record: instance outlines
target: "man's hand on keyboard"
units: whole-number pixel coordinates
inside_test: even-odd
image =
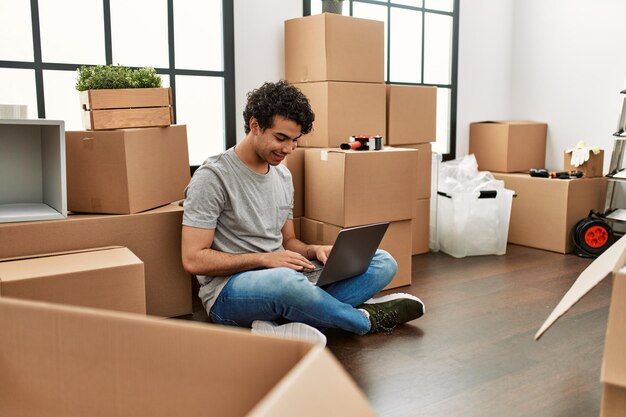
[[[316,245],[314,246],[315,254],[315,258],[324,264],[328,258],[329,255],[332,248],[332,245]]]

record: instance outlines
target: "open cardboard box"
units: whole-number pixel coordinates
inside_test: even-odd
[[[626,357],[623,353],[626,345],[626,235],[615,243],[585,269],[564,296],[538,331],[535,337],[536,341],[564,314],[602,280],[610,276],[614,279],[609,312],[601,375],[601,380],[603,384],[603,393],[601,411],[601,417],[620,417],[626,415]]]
[[[129,416],[139,417],[204,416],[211,415],[223,417],[240,416],[376,416],[362,393],[332,355],[322,347],[311,343],[254,335],[245,330],[178,320],[164,320],[133,314],[5,298],[0,298],[0,415],[4,417],[36,416],[40,417]]]

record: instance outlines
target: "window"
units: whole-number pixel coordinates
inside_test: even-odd
[[[190,164],[197,167],[207,156],[216,154],[236,143],[234,100],[234,37],[232,0],[134,0],[130,2],[122,0],[32,0],[0,3],[0,36],[6,40],[0,43],[0,104],[24,104],[28,106],[28,118],[64,119],[66,130],[83,130],[78,94],[75,88],[77,70],[81,65],[118,64],[135,68],[146,66],[154,67],[163,79],[163,84],[173,89],[175,123],[187,125]],[[74,16],[69,25],[67,16]]]
[[[383,21],[385,26],[385,83],[433,86],[437,87],[437,141],[433,143],[433,151],[443,154],[445,160],[455,158],[456,127],[457,66],[458,58],[458,24],[459,0],[345,0],[343,11],[344,15]],[[304,15],[318,14],[322,11],[321,0],[303,0]]]

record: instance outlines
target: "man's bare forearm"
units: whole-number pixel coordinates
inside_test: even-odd
[[[282,243],[285,249],[293,251],[298,253],[310,260],[316,260],[316,249],[317,245],[312,245],[306,244],[298,239],[293,238],[286,241]]]
[[[192,273],[195,275],[218,276],[228,276],[236,273],[254,269],[264,267],[263,257],[263,253],[232,254],[210,249],[204,249],[196,254],[196,258]]]

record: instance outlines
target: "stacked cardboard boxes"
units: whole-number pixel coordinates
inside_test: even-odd
[[[413,252],[413,226],[416,207],[421,207],[423,212],[420,236],[428,251],[428,207],[416,205],[420,194],[429,197],[430,181],[430,148],[401,149],[388,147],[377,151],[345,151],[339,149],[340,144],[348,142],[350,136],[364,135],[388,137],[388,87],[384,83],[384,22],[330,14],[312,16],[285,21],[285,79],[297,86],[309,99],[316,117],[313,131],[299,140],[299,149],[285,161],[292,172],[296,194],[294,216],[303,216],[299,221],[300,238],[309,243],[332,244],[342,228],[384,221],[392,222],[380,247],[391,253],[399,264],[398,274],[388,288],[411,284],[411,256]],[[397,130],[395,144],[417,144],[434,140],[434,99],[432,105],[424,114],[428,113],[425,131],[402,142],[400,131],[408,121],[394,111],[393,116],[401,121],[392,122],[392,128]],[[422,150],[427,154],[427,175],[421,176],[419,169]],[[423,189],[423,184],[428,184],[428,190]],[[422,185],[418,186],[418,176]]]
[[[515,190],[516,196],[512,204],[508,236],[507,242],[567,254],[573,250],[571,232],[577,222],[588,215],[591,210],[602,210],[607,186],[606,178],[593,176],[570,179],[559,179],[531,177],[527,172],[533,168],[544,168],[547,137],[547,125],[543,123],[524,121],[473,122],[470,126],[470,139],[469,152],[475,155],[480,170],[492,171],[496,179],[503,180],[507,189]]]
[[[401,85],[386,85],[387,128],[387,143],[393,146],[416,149],[418,150],[416,198],[413,211],[412,254],[420,254],[429,252],[432,157],[432,142],[436,140],[436,88],[432,87]]]
[[[185,125],[94,131],[64,132],[62,122],[21,120],[2,122],[2,160],[14,161],[3,166],[23,170],[10,173],[24,179],[11,187],[4,197],[22,200],[1,206],[0,239],[11,244],[0,245],[0,295],[141,313],[169,317],[191,313],[191,279],[183,270],[180,255],[180,233],[182,208],[172,203],[182,199],[184,190],[190,177],[186,131]],[[58,216],[33,215],[32,205],[41,200],[38,205],[56,209]],[[120,246],[116,249],[101,249],[110,246]],[[29,155],[29,160],[23,160],[22,154]]]
[[[184,190],[190,179],[186,125],[172,125],[164,127],[148,127],[92,131],[88,130],[66,132],[68,209],[75,213],[91,213],[82,215],[83,221],[77,223],[76,234],[85,236],[89,227],[96,227],[99,222],[108,223],[110,227],[102,230],[104,235],[87,235],[86,244],[104,241],[108,244],[124,244],[136,253],[146,264],[146,307],[149,314],[169,317],[191,313],[191,279],[183,270],[180,258],[180,231],[182,208],[172,203],[182,199]],[[128,233],[135,231],[143,238],[133,242],[119,227],[123,224]],[[144,230],[139,227],[147,221],[161,230]],[[151,233],[165,237],[155,242],[145,238]],[[165,248],[176,255],[165,254]]]

